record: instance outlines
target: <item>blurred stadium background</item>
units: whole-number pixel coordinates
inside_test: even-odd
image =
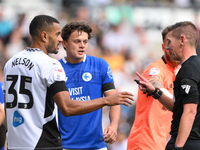
[[[85,21],[89,23],[93,30],[93,37],[89,42],[87,54],[104,58],[110,65],[114,76],[116,87],[118,91],[128,91],[135,94],[135,100],[134,105],[129,107],[121,106],[122,110],[121,118],[119,128],[118,140],[113,145],[108,145],[110,150],[125,150],[128,135],[134,119],[135,105],[137,98],[137,85],[132,81],[136,78],[135,71],[142,72],[147,65],[152,62],[161,57],[163,53],[161,47],[162,42],[161,33],[164,28],[168,25],[173,24],[178,21],[190,20],[200,29],[200,13],[199,9],[200,5],[200,0],[0,0],[0,81],[3,81],[3,67],[7,60],[19,51],[23,50],[25,47],[30,46],[31,40],[29,36],[28,29],[30,21],[35,15],[42,14],[51,15],[57,18],[60,22],[61,27],[71,21]],[[105,106],[103,114],[103,125],[105,126],[109,123],[108,118],[108,108]],[[50,56],[59,59],[65,56],[65,52],[61,45],[59,55],[52,55]],[[199,54],[199,45],[197,51]]]

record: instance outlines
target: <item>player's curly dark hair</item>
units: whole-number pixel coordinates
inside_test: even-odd
[[[63,39],[63,40],[67,41],[70,36],[72,32],[77,31],[81,33],[82,32],[86,32],[88,35],[88,39],[92,38],[91,37],[92,28],[91,30],[91,28],[87,23],[83,22],[72,22],[70,23],[65,25],[63,28],[61,32],[61,36]]]

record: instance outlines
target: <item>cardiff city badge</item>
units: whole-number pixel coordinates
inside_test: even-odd
[[[91,80],[92,78],[92,77],[91,73],[87,72],[86,72],[82,75],[82,79],[87,82]]]

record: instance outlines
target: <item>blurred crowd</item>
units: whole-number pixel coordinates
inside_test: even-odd
[[[67,0],[60,1],[60,2],[59,12],[55,12],[56,17],[59,21],[62,28],[67,23],[71,21],[83,21],[88,23],[93,29],[92,33],[93,37],[89,42],[89,47],[87,51],[87,55],[92,55],[103,58],[108,62],[111,67],[114,77],[116,89],[119,91],[128,91],[135,94],[135,102],[137,99],[137,84],[133,81],[136,77],[135,72],[137,71],[141,73],[147,65],[162,56],[161,43],[161,33],[162,27],[157,27],[158,34],[157,38],[157,42],[153,43],[151,38],[155,38],[146,33],[148,29],[135,23],[134,20],[134,5],[145,5],[144,1],[134,0]],[[3,68],[8,59],[18,52],[22,50],[26,47],[30,46],[31,42],[29,34],[29,20],[30,20],[28,12],[16,13],[15,17],[11,18],[6,17],[5,10],[0,1],[0,81],[3,81]],[[109,146],[110,150],[126,150],[126,141],[134,119],[135,105],[134,101],[134,105],[129,107],[121,106],[122,110],[117,142]],[[154,0],[147,0],[146,5],[152,4],[156,5],[160,4],[169,6],[186,7],[198,6],[200,2],[197,0],[168,0],[164,1]],[[60,52],[56,55],[50,55],[58,60],[66,55],[62,45],[60,45]],[[108,122],[108,108],[105,106],[103,113],[103,125],[106,126]],[[56,1],[50,0],[45,0],[49,3],[55,4]]]

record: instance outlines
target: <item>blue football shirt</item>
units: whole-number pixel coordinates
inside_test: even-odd
[[[87,101],[102,97],[104,92],[115,88],[113,79],[112,72],[108,64],[104,59],[91,56],[85,55],[84,59],[82,62],[75,64],[71,64],[66,61],[65,58],[59,60],[64,69],[66,76],[66,83],[71,99],[76,100],[83,101]],[[106,147],[103,136],[102,121],[102,108],[87,114],[75,116],[66,117],[62,115],[58,109],[58,116],[59,128],[61,133],[62,143],[64,148],[71,149],[97,149],[101,148]]]

